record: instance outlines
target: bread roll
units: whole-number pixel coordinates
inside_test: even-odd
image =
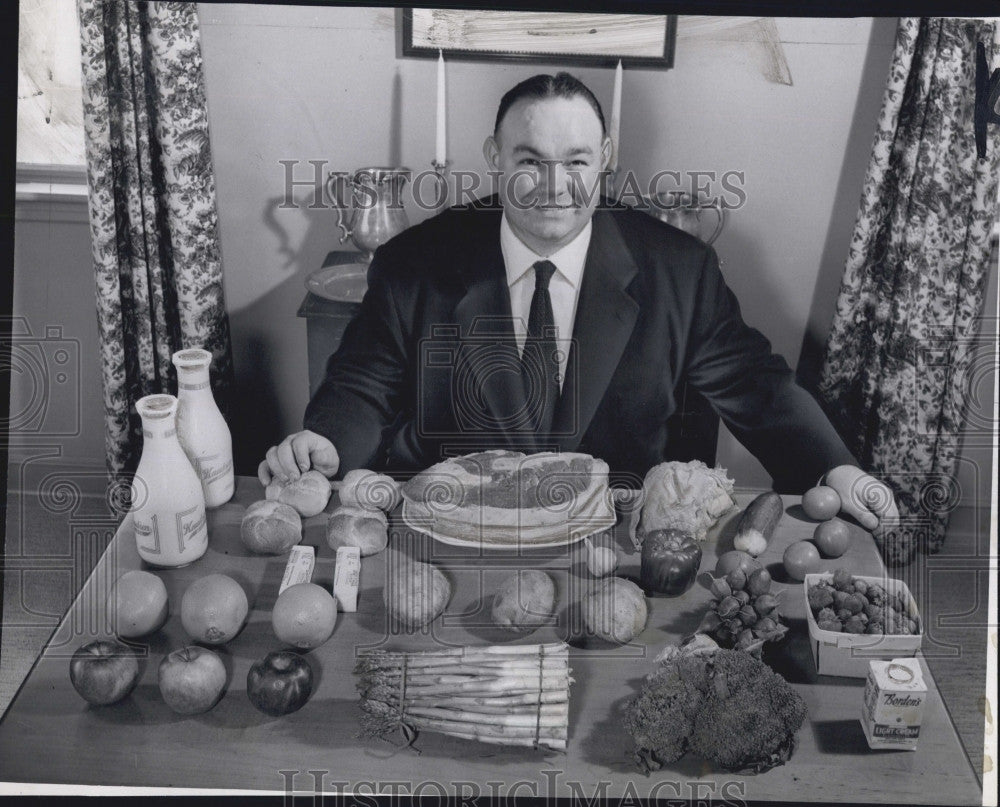
[[[242,519],[240,533],[244,545],[253,552],[259,554],[272,555],[283,554],[302,540],[302,526],[301,519],[297,511],[289,505],[274,500],[260,500],[250,505]]]
[[[362,556],[377,554],[385,549],[388,543],[387,522],[385,514],[380,510],[371,510],[355,507],[342,507],[333,510],[327,525],[327,540],[330,547],[335,550],[341,546],[357,546]]]
[[[324,510],[330,498],[332,490],[329,480],[319,471],[309,470],[293,481],[284,484],[276,476],[266,488],[265,495],[268,500],[275,500],[291,506],[303,517],[310,517],[318,514]]]
[[[342,505],[371,510],[392,511],[399,503],[401,499],[400,485],[389,476],[364,469],[356,469],[347,473],[339,484],[338,493]]]

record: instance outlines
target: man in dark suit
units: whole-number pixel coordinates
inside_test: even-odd
[[[291,480],[311,466],[331,475],[358,468],[416,471],[451,455],[492,448],[585,452],[607,461],[616,483],[639,487],[647,470],[672,456],[669,422],[685,382],[700,391],[740,441],[761,460],[779,490],[802,492],[822,478],[840,493],[845,509],[870,529],[896,512],[887,488],[861,470],[820,409],[761,333],[743,323],[738,303],[722,277],[714,251],[698,239],[636,210],[602,203],[597,191],[612,150],[598,102],[584,85],[568,74],[532,77],[502,98],[494,132],[484,143],[484,156],[498,183],[498,195],[462,209],[454,207],[404,232],[378,250],[369,271],[369,289],[305,414],[304,429],[269,450],[258,472],[265,485],[274,475]]]

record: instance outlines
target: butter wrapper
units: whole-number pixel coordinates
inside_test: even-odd
[[[289,587],[296,584],[310,582],[315,564],[315,548],[307,545],[298,545],[291,548],[281,584],[278,592],[279,596]]]
[[[356,612],[359,586],[360,568],[360,548],[355,546],[342,546],[337,549],[336,554],[333,593],[343,612]]]

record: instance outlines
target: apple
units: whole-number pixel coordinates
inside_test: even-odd
[[[306,659],[296,653],[288,651],[274,651],[252,665],[247,675],[247,691],[249,699],[255,708],[271,716],[280,716],[294,712],[303,706],[311,696],[313,681],[312,668]]]
[[[193,645],[172,652],[162,659],[158,668],[158,683],[161,695],[171,710],[182,715],[192,715],[208,711],[219,701],[226,684],[227,676],[225,667],[219,655],[207,648]]]
[[[135,655],[129,647],[119,642],[110,640],[96,640],[77,648],[70,661],[70,679],[77,692],[88,702],[95,705],[110,705],[123,699],[132,691],[138,681],[139,669]]]

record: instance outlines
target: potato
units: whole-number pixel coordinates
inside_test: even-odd
[[[321,473],[315,470],[308,470],[296,480],[285,484],[275,477],[266,489],[265,493],[267,500],[275,500],[293,507],[303,517],[310,517],[316,515],[324,510],[330,498],[332,490],[329,480]]]
[[[622,578],[612,577],[607,579],[585,598],[584,607],[584,615],[587,628],[589,632],[605,640],[622,644],[628,643],[644,629],[648,615],[647,605],[642,590],[632,582]]]
[[[347,473],[339,484],[338,491],[340,502],[344,506],[389,512],[397,506],[401,499],[400,485],[389,476],[364,469],[356,469]]]
[[[494,597],[492,607],[491,616],[493,623],[508,630],[527,633],[546,623],[554,612],[556,592],[554,582],[548,573],[537,570],[521,570],[504,579]]]
[[[446,577],[433,565],[412,560],[395,552],[390,554],[386,567],[385,603],[389,617],[409,629],[417,628],[427,625],[443,611],[451,597],[451,586]]]
[[[241,522],[240,533],[242,541],[247,548],[257,554],[273,555],[282,554],[300,542],[302,538],[302,523],[298,512],[290,506],[277,501],[261,500],[251,504],[247,509]]]
[[[341,506],[334,510],[328,521],[326,535],[329,546],[335,550],[341,546],[358,546],[362,556],[377,554],[386,548],[388,540],[386,515],[380,510],[370,510],[354,507]]]

